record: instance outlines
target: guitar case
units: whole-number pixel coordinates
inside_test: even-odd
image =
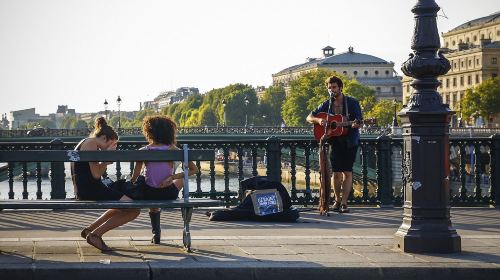
[[[257,176],[246,179],[240,182],[240,187],[243,193],[247,193],[240,204],[233,208],[215,211],[206,213],[210,221],[242,221],[277,222],[296,222],[300,215],[298,211],[295,207],[292,207],[291,199],[285,187],[279,182],[269,180],[267,176]],[[265,215],[258,215],[255,213],[253,197],[250,191],[260,191],[263,190],[276,190],[281,198],[281,203],[282,209],[278,212]]]

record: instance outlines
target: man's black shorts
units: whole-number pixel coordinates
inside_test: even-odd
[[[358,145],[353,146],[349,144],[347,137],[335,137],[329,141],[330,145],[330,160],[333,172],[341,172],[345,171],[352,172],[353,168],[353,165],[355,161],[358,147]]]

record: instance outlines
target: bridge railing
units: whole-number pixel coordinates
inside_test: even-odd
[[[312,135],[312,126],[287,127],[265,126],[205,126],[203,127],[180,127],[178,133],[180,135],[203,135],[210,134],[253,135]],[[59,129],[38,128],[31,130],[0,130],[0,138],[38,137],[84,137],[89,135],[90,129],[86,128],[76,129]],[[496,133],[500,133],[500,128],[479,128],[471,127],[469,128],[450,128],[450,135],[458,137],[488,136]],[[385,127],[368,126],[360,129],[361,135],[380,135],[389,133],[392,129]],[[133,136],[142,135],[142,131],[140,127],[134,127],[130,128],[121,128],[118,130],[120,136]]]
[[[196,188],[190,195],[194,197],[208,197],[225,201],[227,205],[234,205],[243,194],[239,187],[239,181],[257,175],[266,175],[283,183],[290,191],[293,203],[297,205],[317,205],[319,181],[317,145],[315,140],[280,139],[276,137],[265,139],[243,140],[183,140],[178,144],[186,144],[195,149],[212,149],[216,151],[216,160],[208,163],[196,162],[200,171],[193,179]],[[492,137],[456,138],[450,140],[450,170],[448,178],[452,205],[496,205],[499,186],[498,177],[500,157],[500,141],[497,135]],[[385,135],[375,138],[362,138],[354,169],[354,189],[350,196],[350,204],[390,206],[403,204],[404,199],[402,169],[402,139]],[[60,198],[71,197],[72,186],[67,165],[43,163],[48,159],[40,159],[40,163],[22,164],[10,162],[0,167],[0,195],[11,199],[20,198],[25,199]],[[0,142],[0,150],[44,150],[57,149],[72,150],[77,142],[63,142],[59,140],[50,142]],[[124,162],[117,162],[108,169],[112,178],[128,178],[133,171],[134,163]],[[147,143],[138,141],[121,141],[118,148],[122,150],[138,149]],[[56,174],[67,174],[62,177]]]

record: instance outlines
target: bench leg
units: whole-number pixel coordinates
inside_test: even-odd
[[[193,209],[192,207],[182,207],[181,210],[184,223],[183,236],[183,242],[184,248],[188,251],[186,252],[191,252],[191,238],[190,233],[189,224],[191,220]]]

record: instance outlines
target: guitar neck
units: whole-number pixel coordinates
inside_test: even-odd
[[[346,121],[344,122],[335,122],[335,126],[338,127],[352,126],[351,125],[356,121]]]

